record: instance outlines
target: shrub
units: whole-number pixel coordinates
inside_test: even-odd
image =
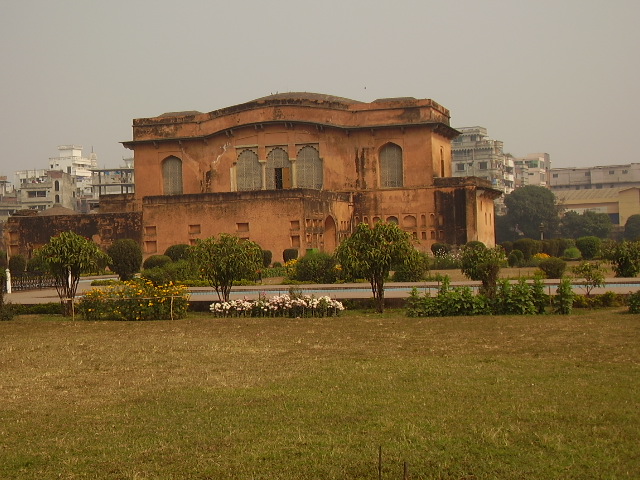
[[[576,260],[580,258],[581,258],[581,254],[580,250],[576,247],[569,247],[563,251],[563,258],[567,259],[568,260]]]
[[[270,266],[271,265],[272,257],[272,252],[269,250],[262,250],[263,262],[263,266],[266,268]]]
[[[337,276],[336,261],[334,257],[324,252],[312,251],[296,261],[293,274],[291,278],[298,281],[307,281],[315,283],[335,283]]]
[[[140,320],[157,320],[181,318],[185,316],[188,308],[188,292],[184,286],[167,285],[156,286],[151,282],[138,279],[118,285],[89,290],[82,298],[78,304],[78,312],[87,320],[123,320],[127,321]]]
[[[513,248],[522,251],[524,256],[524,261],[529,261],[534,254],[541,252],[542,248],[541,241],[528,238],[517,239],[513,244]]]
[[[524,261],[524,255],[522,251],[517,249],[515,249],[511,251],[507,260],[510,267],[515,267],[522,266],[522,265]]]
[[[640,272],[640,242],[630,242],[624,241],[620,243],[612,242],[606,242],[602,249],[604,257],[610,262],[615,273],[616,277],[636,277]]]
[[[571,282],[568,278],[563,278],[559,284],[553,304],[554,313],[558,314],[567,315],[571,314],[573,306],[573,302],[574,294]]]
[[[562,253],[561,246],[561,239],[546,239],[542,241],[542,252],[545,253],[551,257],[557,257]]]
[[[162,267],[169,263],[173,262],[170,256],[164,255],[151,255],[144,261],[143,265],[143,269],[147,270],[148,269],[152,269],[158,267]]]
[[[134,275],[140,271],[140,267],[142,263],[142,251],[139,244],[135,240],[129,239],[118,239],[106,250],[110,258],[109,267],[113,271],[124,281],[132,279]]]
[[[396,282],[417,282],[425,279],[429,271],[429,258],[427,254],[423,253],[418,253],[413,260],[396,266],[393,275],[392,280]]]
[[[186,260],[178,260],[180,261],[166,263],[161,266],[143,270],[141,277],[150,281],[157,285],[161,285],[169,283],[183,283],[197,278],[197,273],[191,263]]]
[[[296,260],[298,257],[298,250],[294,248],[288,248],[290,249],[285,249],[283,252],[283,259],[285,263],[289,262],[291,260]]]
[[[586,292],[586,296],[589,297],[592,290],[598,287],[602,287],[604,284],[604,272],[599,262],[582,262],[581,264],[572,268],[572,272],[578,277],[583,279],[582,285]]]
[[[638,291],[628,296],[629,313],[637,314],[640,313],[640,291]]]
[[[507,255],[511,253],[513,249],[513,242],[509,241],[505,241],[499,244],[504,248],[504,250]]]
[[[218,302],[211,304],[210,311],[217,317],[288,317],[293,318],[338,316],[344,308],[342,303],[327,296],[317,297],[291,293],[272,297],[268,299],[261,295],[258,300],[253,301],[243,300],[233,300],[225,302]]]
[[[28,260],[26,270],[29,272],[47,272],[48,270],[47,264],[44,261],[40,256],[35,256]]]
[[[8,267],[12,275],[20,275],[24,273],[26,269],[27,262],[24,256],[19,254],[15,255],[12,255],[9,260]]]
[[[464,246],[462,251],[461,268],[462,273],[469,279],[482,282],[481,292],[489,297],[494,297],[495,291],[500,269],[505,260],[504,255],[504,250],[499,246],[492,248],[487,248],[480,242],[470,242]]]
[[[445,253],[438,253],[433,256],[431,268],[434,269],[459,269],[461,265],[461,256],[459,252],[449,252]]]
[[[538,268],[544,272],[545,278],[552,279],[561,279],[566,269],[566,262],[559,258],[554,257],[550,257],[543,260],[539,263]]]
[[[490,313],[489,307],[489,303],[484,295],[474,295],[470,287],[466,286],[456,287],[450,287],[449,278],[445,276],[436,296],[432,298],[428,291],[424,296],[420,296],[416,288],[412,289],[411,295],[407,301],[407,315],[411,317],[456,316],[478,315],[483,314]]]
[[[190,246],[186,244],[177,244],[169,247],[165,250],[164,255],[169,257],[172,261],[176,262],[180,260],[185,260],[187,259]]]
[[[580,250],[582,257],[587,260],[590,260],[594,258],[599,255],[602,242],[600,238],[593,236],[584,236],[586,237],[581,237],[576,240],[576,247]]]
[[[451,246],[445,243],[437,242],[433,244],[432,244],[430,248],[433,255],[444,255],[450,252],[451,250]]]

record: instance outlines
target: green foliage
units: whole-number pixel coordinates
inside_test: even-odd
[[[533,301],[535,308],[537,314],[541,314],[545,313],[547,306],[549,302],[549,295],[545,291],[545,286],[542,280],[539,276],[535,276],[531,289],[532,288]]]
[[[267,268],[271,265],[272,257],[272,252],[269,250],[262,250],[263,262],[263,267]]]
[[[544,271],[545,278],[552,279],[561,279],[566,269],[567,265],[565,261],[559,258],[553,257],[541,260],[538,266],[543,273]]]
[[[522,232],[527,238],[539,238],[541,225],[546,237],[553,237],[557,231],[559,223],[559,208],[556,203],[556,199],[552,191],[547,188],[538,186],[527,186],[516,189],[505,197],[504,202],[508,212],[504,217],[504,223],[509,227],[513,237]],[[505,238],[501,240],[509,240],[513,238]]]
[[[188,292],[185,286],[166,285],[156,286],[151,282],[138,279],[117,285],[91,290],[85,293],[78,305],[78,312],[87,320],[117,320],[132,321],[155,320],[177,319],[185,316],[188,308]]]
[[[5,271],[8,266],[7,252],[4,250],[0,249],[0,270]]]
[[[542,241],[542,252],[552,257],[556,257],[560,256],[565,247],[563,246],[564,244],[561,239],[546,239]]]
[[[257,272],[262,266],[263,257],[261,248],[254,242],[223,233],[218,237],[210,237],[206,239],[197,241],[196,245],[190,249],[190,260],[197,270],[200,276],[207,281],[216,291],[220,300],[228,301],[230,291],[234,281],[244,279],[255,279]]]
[[[397,224],[378,222],[372,228],[364,223],[359,224],[352,235],[341,243],[336,251],[336,257],[346,275],[356,278],[366,278],[370,283],[378,312],[384,312],[384,283],[389,274],[391,265],[412,262],[417,254],[410,235],[399,228]]]
[[[285,263],[292,260],[296,260],[298,257],[298,250],[294,248],[288,248],[290,249],[285,249],[283,252],[283,259]]]
[[[162,267],[169,263],[173,261],[171,257],[167,255],[151,255],[145,259],[142,265],[144,270],[153,269],[158,267]]]
[[[575,260],[581,258],[581,253],[579,249],[577,247],[573,246],[568,248],[563,251],[563,258],[570,260]]]
[[[573,300],[575,296],[570,279],[566,278],[563,278],[557,288],[556,295],[553,300],[553,311],[557,314],[567,315],[571,314],[573,307]]]
[[[581,283],[586,292],[586,296],[589,297],[592,290],[598,287],[604,286],[604,271],[599,262],[581,262],[580,265],[572,267],[572,272],[578,277],[584,279]]]
[[[516,315],[521,315],[534,314],[538,313],[536,305],[534,301],[534,293],[532,288],[524,279],[520,279],[517,283],[513,284],[507,280],[500,280],[494,302],[493,313],[499,314]]]
[[[576,239],[576,247],[580,250],[582,257],[586,260],[591,260],[600,254],[600,248],[602,243],[601,239],[595,236],[586,236]]]
[[[291,278],[296,281],[326,284],[334,283],[337,279],[337,271],[336,267],[337,263],[334,257],[324,252],[315,251],[311,251],[297,261],[294,267],[294,273]]]
[[[542,242],[529,238],[523,238],[516,240],[513,244],[513,249],[520,250],[523,254],[525,262],[528,262],[532,256],[542,251]]]
[[[640,214],[634,214],[629,217],[625,223],[623,236],[625,240],[630,241],[636,241],[640,240]]]
[[[22,255],[18,254],[10,257],[8,267],[12,275],[20,275],[24,273],[26,269],[27,263],[27,259]]]
[[[178,261],[165,263],[160,266],[143,270],[140,276],[152,282],[156,285],[161,285],[171,283],[180,283],[185,284],[199,277],[198,274],[191,262],[183,259]]]
[[[524,255],[522,251],[517,249],[513,249],[509,255],[507,260],[510,267],[515,267],[522,266],[524,262]]]
[[[451,250],[451,246],[448,244],[440,242],[437,242],[432,244],[430,248],[432,253],[435,255],[443,255],[449,253]]]
[[[500,268],[505,262],[504,250],[499,246],[492,248],[488,248],[479,242],[470,242],[462,248],[461,269],[462,273],[469,279],[483,282],[481,292],[489,297],[493,297],[495,294]]]
[[[406,304],[407,306],[406,311],[408,316],[413,317],[458,316],[466,316],[486,314],[490,312],[486,298],[481,295],[474,295],[471,289],[467,286],[455,287],[450,286],[449,278],[445,277],[435,297],[433,297],[427,292],[424,296],[420,296],[418,291],[414,286]]]
[[[512,252],[513,248],[513,242],[511,241],[505,241],[500,243],[500,245],[504,248],[506,254],[508,255]]]
[[[563,236],[576,239],[581,237],[594,236],[600,238],[608,238],[613,226],[609,216],[605,213],[598,213],[590,211],[586,211],[580,214],[574,211],[568,211],[563,216],[561,222],[560,231]]]
[[[122,281],[126,281],[132,279],[134,275],[140,271],[140,267],[142,263],[142,251],[139,244],[135,240],[129,239],[118,239],[107,249],[107,253],[111,259],[109,263],[110,269],[116,273]]]
[[[437,252],[431,259],[431,269],[459,269],[461,265],[460,260],[460,252],[456,251],[451,251],[445,253]]]
[[[629,295],[628,299],[629,313],[637,314],[640,313],[640,291],[637,291],[630,295]]]
[[[69,231],[51,238],[48,243],[36,251],[36,255],[46,266],[54,278],[55,286],[61,302],[65,306],[64,315],[72,315],[72,300],[75,296],[79,280],[82,273],[97,270],[101,264],[110,260],[107,254],[101,251],[97,245],[88,239]]]
[[[400,264],[396,266],[392,279],[395,282],[416,282],[425,280],[428,275],[430,259],[428,255],[424,253],[417,253],[412,260]]]
[[[602,250],[603,257],[610,262],[615,273],[615,277],[636,277],[640,272],[640,241],[629,242],[625,241],[618,243],[611,241],[603,243]]]
[[[46,272],[48,269],[46,262],[39,256],[35,256],[28,260],[26,268],[27,272]]]
[[[165,251],[164,255],[169,257],[174,263],[180,260],[187,260],[189,252],[190,246],[186,244],[177,244],[168,247]]]

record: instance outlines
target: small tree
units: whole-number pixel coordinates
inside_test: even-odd
[[[410,235],[402,230],[396,224],[379,222],[372,228],[364,222],[358,225],[352,235],[341,243],[338,247],[335,255],[343,270],[346,274],[355,277],[366,278],[370,283],[377,311],[381,313],[384,311],[384,283],[388,276],[392,265],[407,262],[411,262],[417,253],[413,245]]]
[[[122,281],[127,281],[132,279],[136,273],[140,272],[140,267],[142,263],[142,251],[139,244],[134,239],[118,239],[107,249],[107,253],[111,259],[109,266],[111,270],[117,274]]]
[[[469,279],[482,282],[482,293],[491,298],[495,296],[497,288],[497,283],[500,269],[506,260],[503,248],[500,245],[493,248],[487,248],[483,244],[471,243],[464,246],[462,250],[461,271]]]
[[[588,298],[590,296],[591,291],[595,288],[604,286],[604,273],[599,262],[582,262],[581,264],[572,268],[572,272],[578,277],[584,279],[582,284]]]
[[[189,258],[199,273],[217,292],[220,301],[228,301],[233,281],[245,278],[255,278],[257,272],[261,267],[263,258],[260,246],[254,242],[223,233],[218,237],[211,237],[199,241],[190,249]]]
[[[81,273],[89,272],[97,269],[102,262],[108,262],[109,258],[97,245],[90,240],[68,230],[50,239],[49,243],[37,250],[36,254],[48,268],[54,279],[54,284],[63,308],[64,315],[71,315],[75,296]]]
[[[609,241],[602,247],[603,257],[610,262],[615,273],[616,277],[636,277],[640,272],[640,241],[630,242],[624,241],[620,243]]]

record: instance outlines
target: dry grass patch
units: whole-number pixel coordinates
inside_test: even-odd
[[[0,439],[0,477],[21,479],[64,478],[278,478],[317,479],[376,478],[377,446],[383,446],[384,478],[401,478],[403,460],[409,461],[411,478],[635,478],[640,468],[640,323],[638,317],[611,310],[567,316],[444,318],[407,318],[392,310],[384,315],[350,313],[340,318],[306,319],[216,319],[206,316],[164,322],[74,322],[54,317],[24,317],[0,324]]]

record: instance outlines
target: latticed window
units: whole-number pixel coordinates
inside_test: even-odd
[[[268,190],[279,189],[286,189],[291,187],[291,178],[290,171],[291,163],[286,152],[283,148],[277,147],[271,150],[267,156],[266,169],[266,186]]]
[[[301,188],[322,189],[323,183],[322,161],[319,156],[319,152],[316,148],[309,146],[304,146],[298,153],[296,164],[297,178],[297,186]]]
[[[243,150],[238,157],[236,167],[237,185],[238,191],[260,190],[262,187],[262,171],[261,166],[258,160],[258,156],[254,151],[248,150]]]
[[[380,171],[381,187],[403,187],[403,173],[402,150],[397,144],[388,144],[383,147],[380,152]]]
[[[165,195],[180,195],[183,193],[182,176],[182,162],[179,158],[171,156],[165,159],[162,164],[163,186],[163,191]]]

